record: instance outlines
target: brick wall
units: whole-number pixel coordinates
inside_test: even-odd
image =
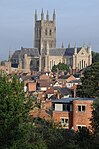
[[[72,127],[72,112],[62,111],[53,111],[53,115],[52,116],[55,123],[59,124],[60,122],[60,118],[65,117],[69,119],[69,129],[73,128]]]
[[[28,90],[29,92],[36,91],[36,83],[34,82],[28,82]]]
[[[74,100],[73,103],[73,126],[74,130],[77,130],[78,128],[78,126],[86,126],[88,129],[90,127],[90,123],[91,123],[90,119],[92,116],[92,105],[93,101],[91,100]],[[78,111],[78,106],[85,106],[85,111]]]

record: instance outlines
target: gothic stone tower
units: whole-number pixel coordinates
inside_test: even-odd
[[[40,56],[39,63],[39,71],[43,70],[44,66],[45,68],[44,63],[45,63],[43,52],[45,49],[45,56],[47,52],[47,45],[50,48],[56,48],[56,16],[55,11],[54,9],[53,15],[53,19],[51,20],[49,20],[49,15],[47,10],[46,19],[44,19],[44,15],[43,10],[42,8],[41,16],[41,20],[38,20],[37,11],[35,11],[35,20],[34,35],[34,47],[37,48],[38,48]]]

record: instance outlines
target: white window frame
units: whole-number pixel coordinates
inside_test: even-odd
[[[60,122],[62,126],[63,127],[64,127],[68,128],[69,126],[69,117],[60,117]],[[63,120],[64,118],[63,122],[64,121],[62,124],[62,118]],[[68,122],[66,124],[66,119]]]
[[[78,104],[77,107],[77,111],[80,112],[86,112],[86,105],[84,104]],[[81,111],[79,111],[78,106],[81,106]],[[85,110],[82,110],[82,107],[85,106]]]

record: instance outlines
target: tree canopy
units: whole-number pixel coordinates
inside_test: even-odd
[[[52,72],[56,72],[57,70],[64,71],[68,71],[69,70],[69,66],[63,63],[59,63],[58,65],[54,65],[52,68]]]
[[[95,63],[94,63],[90,66],[86,68],[84,72],[84,76],[81,78],[82,84],[77,90],[79,96],[84,97],[98,97],[99,95],[99,62]]]
[[[14,77],[10,80],[5,76],[0,76],[0,147],[1,149],[8,148],[15,148],[13,149],[19,148],[23,148],[27,147],[28,149],[29,145],[28,143],[30,130],[29,127],[30,127],[29,112],[31,107],[31,103],[29,98],[25,98],[25,95],[23,89],[23,85]]]
[[[93,63],[98,62],[99,62],[99,53],[97,52],[93,52],[92,50],[92,61]]]

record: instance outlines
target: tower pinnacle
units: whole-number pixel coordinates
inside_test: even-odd
[[[37,10],[35,10],[35,21],[37,21]]]
[[[44,20],[44,16],[43,9],[42,7],[41,18],[41,20]]]
[[[55,21],[56,17],[55,10],[54,8],[53,15],[53,21]]]
[[[48,10],[47,11],[46,20],[49,21],[49,17]]]

